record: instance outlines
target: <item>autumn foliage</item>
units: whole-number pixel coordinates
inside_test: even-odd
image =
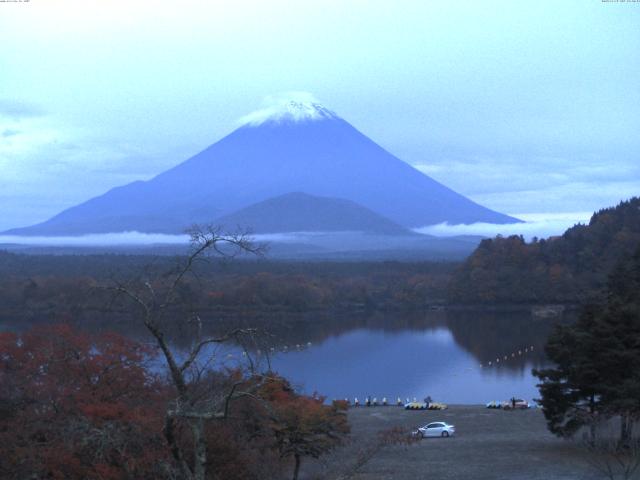
[[[34,328],[24,333],[0,333],[0,479],[148,479],[181,478],[163,431],[167,406],[176,396],[166,377],[152,374],[147,364],[156,352],[145,345],[113,333],[91,334],[79,332],[66,324]],[[343,408],[324,404],[321,398],[304,396],[293,391],[286,380],[272,373],[243,377],[240,372],[215,372],[199,382],[252,382],[261,386],[256,395],[233,402],[228,420],[208,422],[206,429],[208,459],[207,478],[244,479],[276,478],[291,469],[294,457],[318,456],[334,447],[348,430]],[[189,424],[178,422],[176,434],[184,452],[190,452]]]
[[[347,405],[344,401],[334,402],[329,406],[324,404],[324,398],[317,395],[309,396],[302,396],[295,393],[287,381],[280,377],[264,386],[262,395],[270,400],[272,407],[272,426],[278,451],[283,459],[290,458],[294,460],[293,479],[297,479],[302,457],[318,458],[340,444],[344,435],[348,434],[350,430],[346,416]]]
[[[166,448],[157,433],[161,428],[162,385],[143,368],[149,350],[142,345],[113,334],[92,335],[74,332],[68,325],[37,328],[24,334],[0,333],[0,477],[5,478],[92,478],[109,479],[132,478],[159,478],[167,455]]]
[[[494,303],[584,303],[606,290],[607,277],[618,262],[632,255],[640,241],[640,197],[635,197],[616,206],[598,211],[592,217],[588,225],[577,225],[569,229],[561,236],[527,242],[522,236],[498,237],[482,241],[474,252],[455,273],[449,285],[449,303],[489,304]]]

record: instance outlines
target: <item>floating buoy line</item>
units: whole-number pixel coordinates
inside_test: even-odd
[[[291,345],[285,345],[278,347],[268,347],[252,349],[249,353],[258,356],[263,356],[261,355],[269,356],[274,355],[280,353],[290,353],[296,351],[302,351],[309,348],[313,345],[312,342],[306,342],[306,343]],[[237,357],[245,357],[248,355],[247,350],[242,350],[239,354],[231,353],[226,354],[226,358],[231,359]]]
[[[519,358],[534,351],[534,346],[532,345],[514,351],[509,354],[501,355],[497,355],[495,358],[484,363],[480,363],[478,367],[482,368],[496,367],[503,363]]]
[[[496,367],[509,361],[517,359],[534,352],[534,346],[530,345],[506,354],[500,355],[496,355],[495,358],[479,364],[479,368],[487,368]],[[289,353],[295,351],[302,351],[313,346],[312,342],[307,342],[307,343],[291,345],[291,346],[286,345],[279,347],[270,347],[262,349],[256,349],[254,353],[258,356],[265,355],[273,355],[279,353]],[[235,357],[238,355],[230,353],[225,356],[230,359]],[[246,357],[248,352],[244,349],[239,356]],[[470,368],[465,369],[468,371],[473,370]]]
[[[378,397],[364,396],[361,401],[357,396],[352,400],[348,398],[338,399],[333,399],[333,401],[340,400],[353,407],[367,406],[398,406],[411,409],[421,409],[438,410],[447,408],[446,404],[435,403],[431,406],[413,407],[407,407],[407,405],[425,405],[425,403],[417,400],[414,396],[412,401],[410,397],[402,398],[399,395],[394,401],[392,398],[382,397],[378,401]],[[479,369],[488,369],[493,367],[497,367],[510,361],[520,359],[525,355],[533,353],[535,348],[532,344],[526,347],[522,347],[507,354],[497,355],[490,360],[478,364]],[[279,347],[269,347],[262,349],[257,349],[254,351],[257,356],[263,355],[268,356],[280,353],[289,353],[295,351],[301,351],[313,346],[312,342],[302,343],[304,344],[286,345]],[[237,357],[245,357],[249,354],[244,350],[238,355],[230,353],[225,356],[229,359]],[[469,367],[464,370],[467,372],[474,371],[473,367]],[[458,373],[452,373],[453,376],[458,376]]]

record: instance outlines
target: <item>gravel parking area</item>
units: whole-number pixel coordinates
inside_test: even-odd
[[[587,462],[584,452],[575,443],[557,438],[547,431],[542,411],[535,409],[515,411],[492,410],[479,406],[453,406],[444,411],[406,411],[397,407],[365,407],[353,408],[348,412],[354,438],[375,436],[378,432],[398,425],[408,429],[434,421],[443,421],[456,425],[456,436],[449,438],[427,438],[409,446],[390,446],[382,449],[351,478],[359,480],[395,480],[431,478],[450,479],[510,479],[514,480],[591,479],[602,478]]]

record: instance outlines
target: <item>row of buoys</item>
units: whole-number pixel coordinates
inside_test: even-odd
[[[534,351],[534,346],[532,345],[518,350],[506,355],[496,357],[495,360],[491,360],[485,363],[480,363],[479,368],[494,366],[498,364]],[[264,350],[258,349],[255,351],[258,356],[268,352],[272,354],[277,352],[286,353],[295,350],[299,351],[312,346],[312,342],[308,342],[305,344],[297,344],[289,346],[285,345],[279,348],[273,347]],[[230,353],[226,357],[231,358],[235,356],[235,355]],[[241,355],[246,356],[247,354],[244,350]]]
[[[511,359],[514,359],[523,355],[534,351],[534,345],[512,352],[510,355],[497,356],[495,360],[491,360],[483,364],[479,364],[480,368],[489,367],[498,365],[502,362],[505,362]]]
[[[290,345],[292,346],[285,345],[281,347],[268,347],[268,351],[271,355],[277,352],[281,353],[285,353],[296,350],[299,351],[303,350],[312,346],[312,342],[305,342],[307,343],[300,344]],[[260,349],[256,350],[257,355],[260,355],[264,352]],[[267,353],[267,350],[265,349],[264,353]]]
[[[308,342],[305,344],[297,344],[290,346],[284,346],[280,348],[276,349],[276,347],[271,347],[267,349],[256,349],[255,354],[260,357],[262,354],[287,353],[295,350],[299,351],[303,350],[312,346],[312,342]],[[230,359],[235,357],[239,355],[232,353],[226,354],[226,358]],[[240,355],[246,357],[248,352],[242,351]]]
[[[510,354],[496,357],[495,360],[491,360],[485,363],[479,364],[480,368],[484,368],[486,366],[493,366],[503,362],[534,351],[534,346],[532,345],[515,351]],[[312,342],[308,342],[305,344],[285,345],[279,348],[271,347],[268,350],[269,353],[277,353],[275,352],[286,353],[295,350],[299,351],[312,346]],[[256,349],[256,354],[260,355],[267,352],[267,350]],[[234,357],[233,353],[226,356],[229,357]],[[242,355],[246,355],[245,351]]]

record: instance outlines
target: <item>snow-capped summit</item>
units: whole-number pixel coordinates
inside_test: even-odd
[[[336,114],[322,105],[317,100],[312,94],[305,92],[286,92],[288,93],[267,97],[265,102],[266,106],[245,116],[240,119],[241,124],[249,126],[256,126],[268,123],[276,123],[297,122],[314,121],[338,118]]]

